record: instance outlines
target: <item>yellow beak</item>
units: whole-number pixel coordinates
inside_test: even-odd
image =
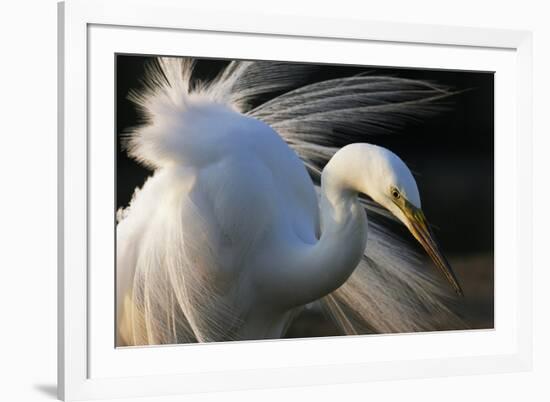
[[[456,276],[447,260],[441,251],[429,227],[428,223],[422,210],[405,201],[405,205],[402,209],[408,220],[407,224],[408,228],[413,235],[422,246],[433,261],[435,265],[451,285],[456,293],[460,296],[463,296],[463,292]]]

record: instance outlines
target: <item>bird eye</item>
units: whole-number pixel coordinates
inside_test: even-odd
[[[400,194],[398,190],[394,188],[392,188],[391,191],[391,193],[394,199],[398,199],[400,198]]]

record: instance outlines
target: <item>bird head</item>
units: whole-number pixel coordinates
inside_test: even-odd
[[[421,202],[418,188],[415,180],[410,170],[400,158],[392,152],[382,147],[368,145],[368,153],[369,167],[367,175],[367,182],[364,186],[369,190],[364,192],[382,206],[388,210],[405,225],[431,258],[436,266],[453,288],[458,295],[463,296],[461,287],[450,265],[441,250],[426,218],[421,208]]]

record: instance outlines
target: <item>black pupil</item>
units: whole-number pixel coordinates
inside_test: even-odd
[[[393,192],[393,195],[396,199],[399,195],[399,194],[395,189]]]

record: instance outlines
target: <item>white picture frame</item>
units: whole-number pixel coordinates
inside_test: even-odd
[[[70,0],[59,4],[59,252],[58,387],[59,397],[65,400],[157,396],[183,393],[353,382],[360,381],[530,370],[532,357],[531,322],[531,72],[531,32],[346,20],[326,20],[303,17],[215,13],[185,8],[180,1]],[[112,175],[112,167],[108,162],[97,164],[112,150],[93,151],[102,145],[94,133],[110,127],[105,136],[112,144],[112,125],[107,98],[112,92],[113,75],[109,73],[108,56],[118,52],[153,54],[178,54],[181,41],[186,35],[205,48],[203,56],[215,49],[213,42],[225,41],[222,51],[236,58],[263,58],[269,50],[271,58],[295,60],[292,48],[306,40],[312,49],[308,61],[342,61],[353,47],[362,46],[369,50],[375,65],[406,65],[418,67],[441,67],[441,63],[461,69],[495,69],[497,80],[495,95],[495,172],[506,170],[509,181],[505,189],[495,180],[496,192],[506,190],[506,199],[495,197],[495,235],[499,237],[500,216],[509,216],[514,235],[495,239],[495,330],[484,331],[332,338],[328,339],[223,343],[207,345],[114,350],[113,319],[102,312],[115,307],[109,295],[102,304],[94,294],[112,294],[106,276],[104,281],[90,266],[111,254],[89,249],[101,228],[95,219],[102,210],[94,199],[104,190],[96,191],[93,183],[101,174]],[[457,346],[451,355],[443,350],[450,341]],[[331,56],[323,55],[323,46],[333,46]],[[249,46],[230,46],[244,40]],[[390,347],[396,355],[384,354]],[[353,351],[368,351],[368,356]]]

